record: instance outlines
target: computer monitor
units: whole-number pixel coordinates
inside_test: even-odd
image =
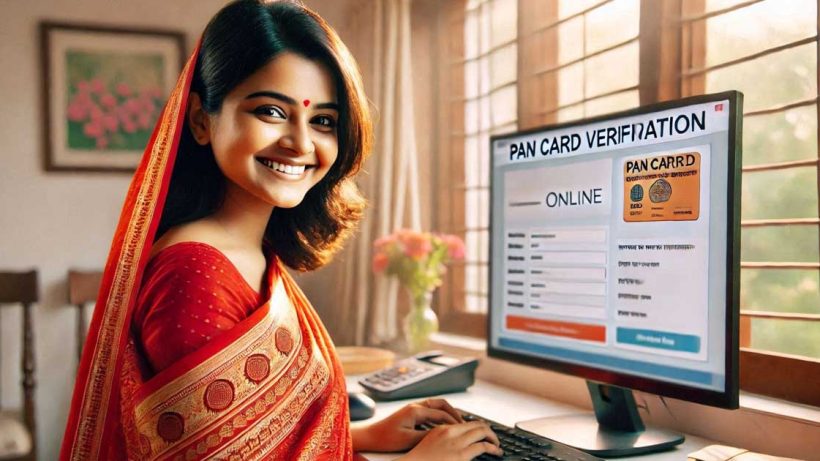
[[[684,441],[679,434],[644,429],[630,389],[726,408],[738,408],[738,349],[739,241],[742,93],[724,92],[657,104],[609,115],[492,137],[489,144],[492,157],[491,185],[488,355],[587,378],[596,416],[546,418],[520,423],[516,426],[603,456],[628,455],[668,448]]]

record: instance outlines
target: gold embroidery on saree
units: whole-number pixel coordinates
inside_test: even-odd
[[[303,416],[310,406],[322,392],[329,382],[329,375],[327,367],[314,343],[313,351],[309,354],[306,345],[299,354],[305,358],[307,367],[304,371],[304,375],[296,383],[290,393],[286,394],[279,404],[270,408],[269,413],[250,424],[246,416],[245,425],[252,424],[252,428],[248,429],[232,443],[218,451],[208,458],[214,460],[243,461],[252,461],[261,459],[275,449],[300,421]],[[175,460],[189,459],[192,453],[188,451],[185,458],[175,458]]]
[[[253,327],[241,337],[188,372],[154,392],[139,403],[136,409],[137,414],[144,414],[157,408],[164,408],[170,405],[174,399],[189,395],[205,382],[209,382],[229,370],[234,368],[239,360],[244,360],[249,357],[254,349],[264,346],[269,349],[272,348],[272,324],[284,324],[297,334],[296,342],[302,341],[298,326],[298,321],[293,314],[293,307],[283,289],[281,281],[276,281],[269,304],[271,309],[262,321]],[[275,363],[285,366],[279,358],[283,355],[268,349],[264,354],[275,364],[269,364],[271,371],[269,375],[277,375]],[[282,306],[281,310],[274,311],[272,306]]]
[[[167,451],[161,459],[187,460],[196,459],[233,459],[250,460],[257,459],[277,446],[281,440],[299,420],[301,416],[326,383],[328,375],[319,355],[311,360],[307,343],[301,347],[299,355],[304,361],[296,361],[294,367],[299,367],[298,362],[310,364],[296,389],[278,403],[273,389],[268,388],[264,396],[257,396],[255,401],[233,413],[233,417],[220,423],[210,425],[215,427],[208,436],[203,434],[185,444],[176,443],[173,452]],[[225,442],[219,451],[203,457],[207,452]],[[282,410],[277,414],[277,407]],[[269,424],[270,419],[275,424]]]
[[[275,325],[294,331],[295,341],[300,345],[303,339],[295,312],[278,281],[269,304],[283,309],[274,312],[269,310],[262,320],[239,338],[223,349],[189,371],[153,392],[136,405],[135,412],[138,431],[150,440],[151,452],[156,456],[165,455],[205,431],[231,419],[240,406],[273,385],[278,377],[285,374],[297,357],[296,351],[289,355],[281,355],[274,348],[272,335]],[[185,422],[184,435],[178,440],[169,441],[157,432],[157,423],[168,412],[182,415]],[[270,372],[266,378],[258,383],[248,378],[245,373],[248,358],[260,356],[268,357]],[[216,384],[223,388],[230,384],[231,388],[222,408],[214,408],[213,395],[208,395]]]
[[[330,443],[336,430],[349,430],[345,428],[336,428],[335,423],[336,419],[343,410],[342,407],[348,405],[347,400],[347,396],[342,394],[339,389],[334,389],[329,397],[330,401],[327,408],[322,413],[317,432],[313,435],[299,456],[298,461],[312,461],[318,459],[319,455],[324,453],[332,456],[328,459],[338,459],[337,453],[347,448]]]
[[[265,319],[219,353],[145,398],[136,408],[136,418],[139,435],[129,437],[129,440],[137,439],[142,450],[142,459],[237,459],[248,460],[259,459],[274,450],[291,431],[310,406],[328,385],[330,373],[313,335],[304,331],[280,280],[274,288],[270,306],[288,307],[277,319],[270,310]],[[220,381],[231,382],[231,390],[224,389],[219,392],[234,393],[230,404],[220,412],[208,407],[207,388]],[[176,413],[184,420],[184,433],[178,440],[170,440],[158,432],[158,424],[161,416]],[[250,379],[247,373],[248,359],[261,356],[270,357],[269,372],[261,381]],[[286,330],[292,341],[289,354],[284,354],[276,343],[276,332]]]

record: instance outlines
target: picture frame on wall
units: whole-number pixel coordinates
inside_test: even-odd
[[[44,162],[46,171],[85,171],[130,172],[134,171],[152,134],[156,122],[184,64],[185,34],[179,31],[65,23],[44,21],[40,23],[44,139],[45,149]]]

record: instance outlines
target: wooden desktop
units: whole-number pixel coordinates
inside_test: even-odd
[[[512,427],[518,421],[548,416],[585,412],[586,410],[517,391],[484,381],[478,379],[475,384],[465,392],[442,396],[455,407],[468,411]],[[625,461],[660,461],[685,460],[687,454],[698,450],[716,442],[686,434],[685,442],[672,450],[634,457],[618,458]],[[354,426],[366,424],[384,418],[403,406],[419,399],[411,399],[389,402],[377,402],[375,415],[368,420],[352,423]],[[399,457],[402,453],[361,453],[365,458],[372,461],[391,460]],[[359,376],[349,376],[347,380],[348,391],[363,391],[357,382]]]

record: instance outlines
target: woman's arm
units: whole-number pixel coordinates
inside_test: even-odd
[[[395,461],[426,461],[432,459],[440,461],[465,461],[470,460],[484,453],[500,456],[505,455],[499,447],[499,443],[497,437],[485,423],[477,421],[466,423],[440,425],[429,431],[418,431],[423,432],[412,450],[400,457]],[[385,450],[372,426],[351,428],[354,452],[371,451],[399,451],[397,450]]]
[[[351,427],[351,432],[353,451],[356,452],[381,451],[374,444],[371,435],[371,425],[366,426]]]
[[[496,436],[485,423],[477,422],[466,423],[458,412],[443,399],[430,399],[423,402],[407,405],[388,417],[367,426],[359,426],[351,429],[351,434],[354,452],[368,451],[385,452],[405,451],[419,446],[401,459],[432,459],[451,460],[470,459],[484,452],[500,455],[499,442]],[[416,427],[427,423],[433,423],[440,426],[432,430],[417,430]]]
[[[461,417],[446,401],[438,399],[432,399],[407,405],[386,418],[366,426],[361,426],[351,429],[354,451],[371,451],[386,452],[405,451],[415,446],[428,432],[424,430],[417,430],[416,426],[426,423],[447,424],[454,424],[460,421],[455,416]]]

